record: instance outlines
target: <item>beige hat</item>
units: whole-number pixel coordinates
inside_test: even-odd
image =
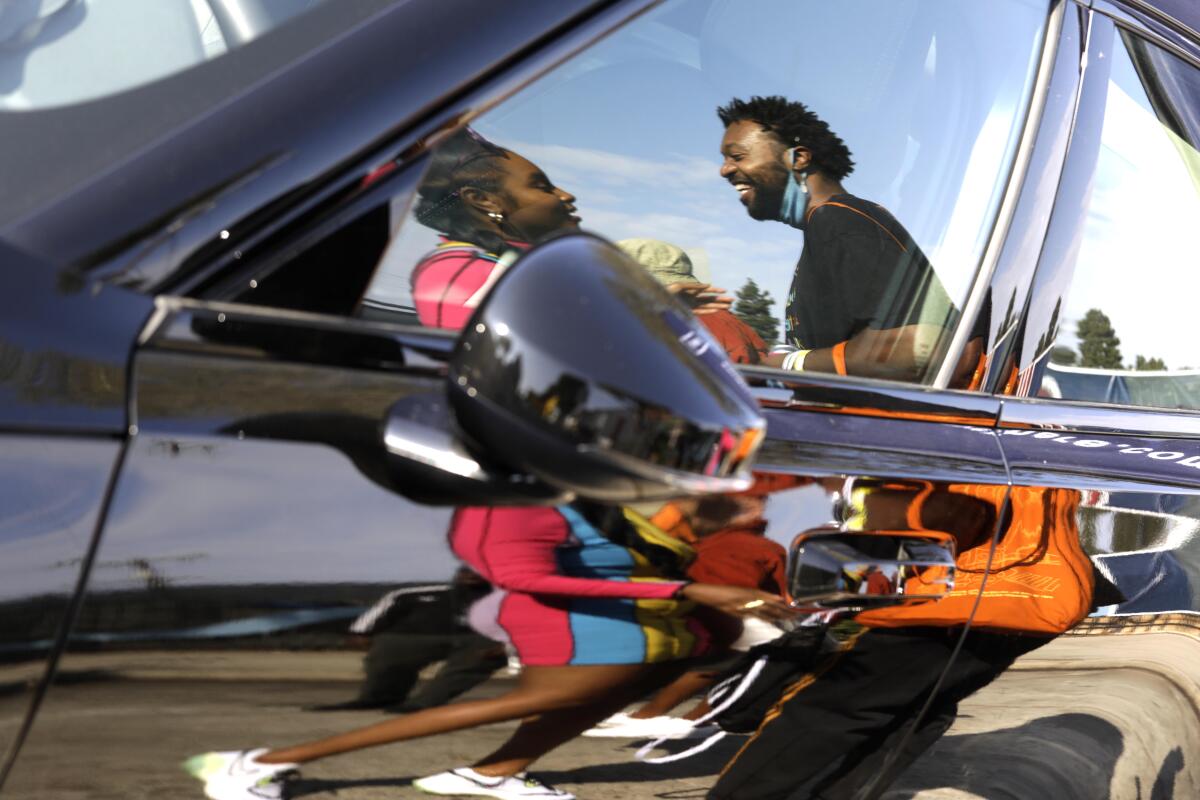
[[[676,283],[700,283],[693,273],[693,266],[690,259],[684,250],[677,246],[663,241],[645,238],[632,238],[616,242],[617,246],[648,271],[656,280],[665,285]]]

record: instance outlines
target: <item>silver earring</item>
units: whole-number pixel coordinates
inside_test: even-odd
[[[487,214],[490,218],[498,223],[502,223],[504,219],[504,215],[499,212],[488,212]]]
[[[807,178],[808,178],[807,171],[801,171],[799,183],[801,192],[807,195],[808,191]]]

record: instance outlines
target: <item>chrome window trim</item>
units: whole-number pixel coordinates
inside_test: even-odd
[[[1154,31],[1150,30],[1139,20],[1134,17],[1124,8],[1107,0],[1093,0],[1090,4],[1095,11],[1113,20],[1118,26],[1128,29],[1200,67],[1200,58]],[[1200,48],[1200,32],[1161,11],[1143,0],[1121,0],[1122,3],[1156,20]]]
[[[998,263],[1031,161],[1033,149],[1041,123],[1062,31],[1067,0],[1054,0],[1054,5],[1048,15],[1041,57],[1021,137],[1008,175],[1006,189],[982,258],[958,324],[943,361],[931,385],[936,389],[947,389],[954,372],[954,368],[962,354],[976,318],[981,309],[990,286],[993,273]]]
[[[265,322],[317,330],[403,336],[415,341],[433,343],[434,347],[451,351],[459,333],[448,330],[387,322],[243,303],[164,295],[155,296],[155,308],[138,336],[138,346],[144,346],[153,341],[171,317],[181,313],[195,312],[208,315],[228,314],[232,319]]]
[[[1122,405],[1098,404],[1065,400],[1049,400],[1038,398],[1003,398],[1001,405],[998,427],[1002,429],[1049,430],[1065,432],[1111,435],[1127,435],[1166,438],[1200,438],[1200,413],[1195,412]]]
[[[822,373],[783,373],[772,368],[739,366],[739,374],[752,384],[751,391],[762,407],[793,410],[988,427],[994,427],[999,417],[1002,401],[997,397],[977,392],[941,389],[926,386],[866,378],[835,376]]]

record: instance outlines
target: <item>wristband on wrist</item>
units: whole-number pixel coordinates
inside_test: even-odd
[[[804,367],[804,363],[805,359],[812,350],[798,350],[790,353],[784,358],[780,368],[788,370],[802,371]]]
[[[838,375],[844,376],[848,375],[845,352],[847,343],[844,341],[832,346],[831,355],[835,370]]]

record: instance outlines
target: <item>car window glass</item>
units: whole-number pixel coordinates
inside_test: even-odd
[[[396,223],[412,198],[415,174],[409,173],[396,176],[380,189],[389,195],[380,201],[374,194],[361,200],[355,197],[371,189],[370,176],[346,198],[317,210],[316,215],[334,215],[339,223],[332,227],[327,219],[307,220],[297,224],[303,230],[304,242],[298,245],[291,239],[281,248],[267,244],[264,253],[247,253],[245,270],[226,270],[215,275],[211,281],[200,285],[192,294],[209,299],[334,315],[357,315],[369,319],[379,316],[369,307],[361,307],[360,301],[384,254]],[[385,322],[411,322],[401,313],[382,314]]]
[[[1047,4],[1036,0],[1009,0],[984,6],[955,2],[765,2],[748,5],[721,0],[673,0],[642,16],[447,138],[433,154],[417,199],[389,246],[363,306],[372,314],[417,315],[427,326],[460,327],[502,271],[529,246],[548,236],[582,226],[615,242],[698,312],[716,339],[739,362],[927,383],[934,375],[975,274],[1023,123],[1041,47]],[[969,386],[977,364],[967,359],[952,385]],[[727,310],[717,294],[735,301]]]
[[[1194,227],[1200,216],[1200,121],[1193,110],[1200,95],[1200,73],[1186,62],[1124,31],[1114,43],[1098,151],[1085,211],[1086,217],[1075,255],[1073,279],[1046,339],[1049,349],[1038,356],[1048,361],[1036,393],[1043,397],[1170,408],[1200,409],[1200,361],[1190,324],[1193,298],[1200,289],[1199,279],[1189,264],[1196,252]]]
[[[21,0],[0,5],[0,112],[38,110],[90,101],[154,81],[208,60],[260,36],[323,0],[220,0],[157,0],[152,3],[126,3],[107,0]],[[112,43],[120,42],[119,56],[114,57]]]

